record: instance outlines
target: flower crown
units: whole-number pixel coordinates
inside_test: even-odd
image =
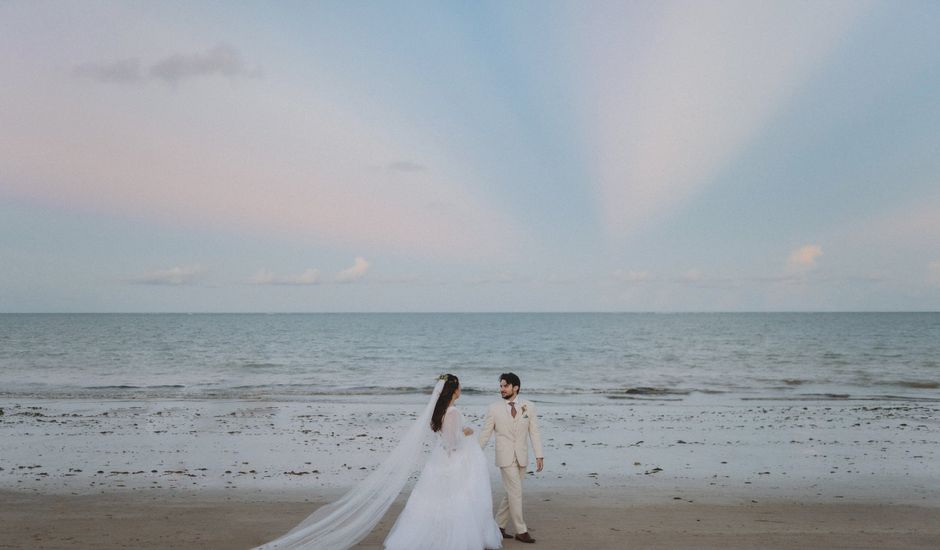
[[[440,375],[438,380],[445,381],[445,383],[448,379],[448,374],[443,374],[441,375]]]

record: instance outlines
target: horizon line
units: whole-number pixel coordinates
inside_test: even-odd
[[[524,310],[435,311],[390,311],[386,310],[378,311],[12,311],[0,312],[0,315],[342,315],[346,314],[353,315],[373,314],[380,315],[411,314],[422,315],[445,314],[598,314],[772,314],[801,314],[864,313],[940,313],[940,310],[899,310],[885,309],[883,310],[569,310],[546,310],[542,311]]]

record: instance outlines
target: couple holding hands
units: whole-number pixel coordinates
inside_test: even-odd
[[[349,548],[365,537],[383,516],[421,460],[425,441],[433,433],[434,445],[404,508],[385,540],[385,550],[480,550],[501,548],[503,537],[526,543],[534,543],[523,518],[522,503],[522,481],[526,474],[529,443],[535,452],[537,472],[543,470],[543,456],[536,412],[532,403],[519,397],[520,378],[512,373],[503,373],[498,382],[502,400],[489,405],[479,438],[473,438],[473,429],[464,426],[462,413],[453,405],[462,392],[458,378],[450,373],[441,376],[425,409],[382,464],[338,501],[322,507],[287,534],[259,548],[264,550],[290,548],[307,550]],[[499,505],[494,520],[489,472],[482,450],[495,433],[496,442],[495,457],[506,493]]]

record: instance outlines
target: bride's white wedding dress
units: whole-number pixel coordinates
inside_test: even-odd
[[[492,501],[489,475],[483,452],[473,439],[464,436],[462,416],[456,408],[450,407],[443,418],[441,431],[434,435],[435,444],[404,509],[386,540],[386,549],[478,550],[501,548],[501,534],[492,515]],[[287,533],[268,543],[259,546],[256,550],[340,550],[351,548],[365,537],[381,519],[399,494],[425,455],[425,442],[432,434],[429,423],[444,384],[443,378],[436,383],[429,401],[410,428],[403,434],[398,444],[378,467],[335,502],[322,506]]]
[[[431,455],[426,463],[402,512],[385,540],[386,550],[472,550],[501,548],[502,536],[492,514],[492,498],[489,474],[484,454],[474,438],[463,435],[463,417],[456,407],[450,406],[446,412]]]

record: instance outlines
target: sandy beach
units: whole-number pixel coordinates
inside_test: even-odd
[[[602,496],[569,492],[532,494],[527,497],[527,512],[537,548],[556,550],[584,547],[607,549],[630,548],[853,548],[890,549],[937,548],[940,543],[940,508],[876,504],[805,504],[797,502],[753,502],[720,505],[670,499],[643,505],[629,505],[629,492]],[[74,496],[60,496],[2,493],[0,548],[87,549],[120,548],[158,549],[163,548],[247,549],[284,532],[316,506],[313,502],[277,501],[250,495],[163,494],[159,495],[123,494]],[[356,549],[378,550],[401,504],[397,503],[378,527]],[[510,539],[503,548],[531,547]]]
[[[934,403],[846,401],[744,401],[734,404],[685,399],[539,404],[547,460],[545,472],[526,478],[526,517],[540,548],[829,548],[936,548],[940,543],[939,407]],[[160,401],[5,400],[0,421],[0,548],[249,548],[279,535],[369,472],[413,418],[419,396],[368,403],[339,400],[315,401],[188,400]],[[403,501],[404,495],[360,548],[379,548]],[[477,423],[489,396],[469,396],[460,402],[471,424]],[[492,477],[495,498],[500,490],[494,467]]]

